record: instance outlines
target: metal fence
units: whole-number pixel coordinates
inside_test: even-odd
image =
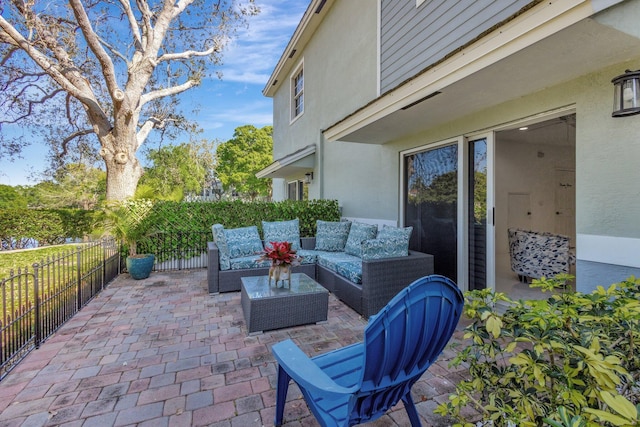
[[[154,271],[180,270],[187,269],[206,268],[208,263],[207,252],[207,242],[212,236],[210,231],[179,231],[175,232],[162,232],[155,235],[145,242],[138,242],[137,249],[137,253],[151,253],[155,254],[156,260],[154,267]]]
[[[9,371],[32,350],[36,348],[77,312],[119,274],[120,270],[119,246],[114,239],[105,239],[100,241],[81,245],[74,250],[64,252],[35,264],[31,267],[12,271],[9,278],[0,281],[0,366],[0,379],[4,378]]]

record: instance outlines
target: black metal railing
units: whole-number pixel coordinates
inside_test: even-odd
[[[46,259],[29,267],[10,272],[9,278],[0,281],[0,366],[0,379],[4,378],[9,371],[32,350],[36,348],[85,305],[120,273],[119,255],[119,246],[114,239],[105,239],[100,241],[81,245],[74,249]]]
[[[137,248],[137,253],[153,253],[156,258],[154,267],[154,271],[161,271],[191,269],[206,268],[208,264],[207,259],[207,241],[211,239],[211,232],[207,231],[178,231],[174,232],[164,232],[158,233],[147,240],[138,243]]]

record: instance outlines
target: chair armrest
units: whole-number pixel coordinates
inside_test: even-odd
[[[316,390],[330,398],[352,393],[357,390],[357,387],[346,388],[338,384],[331,378],[289,339],[272,345],[272,351],[280,367],[298,384],[303,388]]]
[[[220,269],[219,262],[219,250],[215,242],[208,242],[207,245],[208,252],[207,253],[207,277],[208,289],[210,293],[219,293],[219,273]]]

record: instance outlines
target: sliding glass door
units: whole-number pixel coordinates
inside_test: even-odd
[[[458,241],[457,237],[458,219],[458,144],[450,144],[406,155],[404,159],[404,217],[404,226],[414,226],[410,244],[411,249],[434,255],[435,273],[443,275],[457,282]]]
[[[487,144],[486,138],[469,141],[468,160],[468,204],[468,262],[468,278],[469,290],[484,289],[487,285],[488,245],[487,238],[488,234],[487,225]]]

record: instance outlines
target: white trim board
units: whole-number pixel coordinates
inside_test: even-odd
[[[577,259],[581,261],[587,261],[638,268],[640,268],[640,238],[631,238],[582,234],[576,235]]]

